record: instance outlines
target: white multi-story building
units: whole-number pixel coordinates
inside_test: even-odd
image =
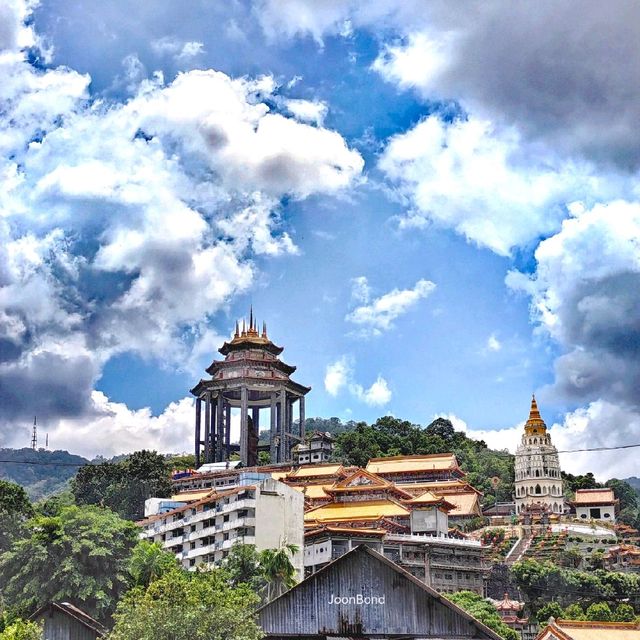
[[[304,516],[304,496],[298,491],[263,474],[249,473],[239,473],[235,486],[205,492],[204,496],[168,512],[150,516],[138,523],[142,528],[141,537],[161,544],[166,549],[174,553],[185,569],[194,569],[200,566],[219,565],[228,554],[232,546],[237,543],[252,544],[259,551],[270,548],[278,548],[285,544],[295,544],[300,550],[292,559],[299,578],[303,578]]]
[[[534,395],[532,400],[529,418],[526,423],[522,440],[516,451],[515,468],[515,494],[516,514],[522,514],[531,510],[545,511],[549,513],[560,514],[564,513],[565,505],[561,472],[557,450],[552,444],[545,422],[541,418]]]
[[[321,464],[331,460],[334,448],[334,439],[329,432],[324,433],[317,431],[308,435],[306,441],[295,446],[293,450],[294,460],[297,465],[309,464]]]

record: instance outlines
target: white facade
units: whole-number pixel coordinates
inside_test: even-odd
[[[546,507],[549,512],[556,514],[564,514],[565,502],[561,472],[557,450],[552,443],[544,422],[541,418],[534,397],[532,404],[529,420],[527,421],[521,443],[517,448],[515,463],[515,497],[516,513],[521,514],[528,507],[539,505]]]
[[[271,548],[278,548],[286,543],[296,545],[300,550],[292,559],[299,578],[303,576],[304,518],[304,498],[301,493],[271,478],[261,475],[254,484],[246,484],[223,490],[203,499],[170,512],[150,518],[140,523],[143,528],[141,537],[161,544],[166,549],[174,553],[184,568],[193,570],[200,566],[219,565],[235,543],[252,544],[259,551]]]
[[[294,449],[294,462],[299,465],[308,464],[319,464],[327,462],[331,460],[334,448],[334,438],[328,433],[324,433],[316,432],[308,438],[307,442],[298,444]]]

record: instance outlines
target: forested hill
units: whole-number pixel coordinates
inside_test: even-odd
[[[18,449],[0,448],[0,478],[14,482],[23,486],[31,499],[35,501],[63,490],[70,479],[75,476],[80,465],[90,462],[83,457],[60,450],[50,451],[42,449],[35,451],[29,448]]]

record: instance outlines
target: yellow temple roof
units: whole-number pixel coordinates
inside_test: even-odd
[[[637,623],[633,622],[622,623],[618,622],[602,622],[563,620],[555,620],[549,626],[544,629],[538,637],[542,640],[558,637],[564,640],[640,640],[640,628]]]
[[[457,459],[453,453],[447,453],[445,454],[417,455],[409,456],[397,456],[371,459],[365,468],[369,472],[382,475],[392,473],[439,471],[459,469]]]
[[[391,500],[374,500],[372,501],[342,502],[333,502],[307,511],[304,516],[305,522],[341,522],[371,520],[377,520],[384,517],[388,518],[409,516],[409,509]]]
[[[332,484],[321,484],[315,485],[309,484],[307,485],[289,485],[294,489],[303,493],[306,498],[311,500],[324,499],[322,498],[328,499],[332,497],[325,492],[325,488],[329,488],[333,486]]]
[[[545,423],[540,414],[535,397],[533,394],[532,398],[529,417],[525,425],[525,433],[528,435],[545,434],[547,428]]]
[[[318,465],[307,465],[301,466],[297,469],[289,474],[288,479],[295,480],[303,478],[329,476],[337,476],[342,473],[342,465],[338,464],[322,464]]]
[[[207,497],[211,494],[215,493],[215,489],[209,488],[208,489],[187,491],[170,496],[172,501],[187,502],[191,502],[200,500]]]
[[[449,513],[449,517],[479,515],[481,514],[480,504],[479,503],[478,494],[474,492],[470,492],[468,493],[454,493],[448,494],[444,497],[448,503],[452,504],[454,507]]]

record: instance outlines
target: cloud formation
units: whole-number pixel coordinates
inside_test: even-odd
[[[393,322],[399,317],[407,312],[417,304],[419,300],[426,298],[433,292],[436,286],[433,282],[423,279],[419,280],[413,288],[401,290],[397,288],[373,300],[369,297],[371,292],[366,277],[362,276],[353,280],[352,299],[364,303],[354,309],[346,316],[346,320],[360,327],[362,336],[378,336],[394,327]]]
[[[0,75],[7,80],[0,85],[0,100],[6,106],[0,115],[0,314],[0,431],[37,413],[52,425],[100,414],[101,426],[121,413],[107,411],[91,392],[107,360],[125,351],[161,360],[171,366],[194,366],[193,358],[219,341],[218,333],[209,326],[209,318],[253,284],[256,272],[253,257],[291,254],[297,251],[280,215],[279,199],[338,193],[358,180],[364,161],[337,133],[271,112],[265,101],[276,87],[271,77],[234,79],[214,70],[190,71],[166,85],[160,73],[141,81],[128,101],[93,100],[89,91],[90,78],[67,68],[35,68],[22,47],[38,42],[31,26],[24,26],[31,6],[15,0],[1,36]],[[25,403],[25,389],[40,388]]]
[[[422,228],[431,223],[454,230],[476,244],[506,256],[516,247],[526,245],[559,229],[561,221],[567,214],[566,203],[580,196],[608,195],[609,187],[600,183],[587,165],[559,161],[551,154],[523,155],[520,137],[514,129],[498,131],[488,122],[472,118],[446,123],[436,116],[429,116],[405,133],[395,135],[389,141],[379,161],[379,167],[407,200],[408,212],[399,217],[400,228]]]
[[[380,374],[370,387],[365,388],[354,380],[354,362],[352,357],[342,356],[334,362],[326,366],[324,382],[325,390],[334,398],[346,389],[352,397],[372,407],[378,407],[386,405],[391,401],[392,392],[387,382]]]
[[[406,0],[382,1],[342,0],[322,4],[309,0],[287,0],[285,10],[280,0],[256,0],[253,5],[266,33],[272,37],[297,37],[309,35],[320,43],[325,35],[338,35],[346,24],[397,37],[397,41],[384,41],[374,69],[403,88],[412,87],[429,99],[455,99],[474,115],[501,125],[516,126],[529,140],[543,140],[569,154],[577,153],[598,162],[613,163],[624,168],[638,168],[640,161],[640,134],[636,125],[640,116],[640,4],[624,1],[611,6],[594,0],[582,1],[579,6],[569,0],[553,3],[511,4],[507,7],[497,0],[465,3],[463,12],[457,3],[438,1],[428,3]]]

